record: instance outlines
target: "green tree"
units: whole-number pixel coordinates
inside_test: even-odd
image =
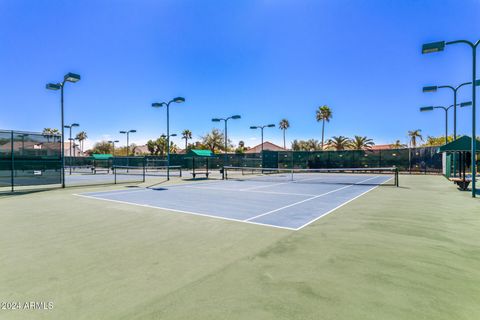
[[[423,141],[423,137],[421,134],[421,129],[418,129],[414,130],[408,131],[408,135],[410,138],[410,144],[414,149],[417,145],[417,139]]]
[[[146,146],[147,144],[147,148],[150,153],[150,155],[156,155],[158,154],[155,141],[151,140],[148,140]]]
[[[91,152],[91,153],[98,154],[111,154],[113,150],[112,149],[112,145],[106,141],[100,141],[102,142],[97,142],[94,146]]]
[[[368,150],[372,149],[372,146],[375,145],[372,139],[370,139],[365,136],[354,136],[354,137],[351,141],[350,146],[352,149],[359,150],[365,149]]]
[[[235,153],[239,154],[243,154],[245,151],[246,150],[244,141],[242,140],[240,140],[238,144],[238,146],[235,151]]]
[[[209,133],[202,137],[202,141],[201,143],[203,147],[210,150],[215,153],[216,151],[225,149],[224,148],[224,136],[222,132],[221,132],[217,129],[211,129],[213,130]]]
[[[325,122],[329,122],[332,117],[332,110],[326,105],[322,105],[324,106],[319,107],[316,112],[316,118],[317,122],[323,121],[322,122],[322,133],[321,148],[323,151],[324,147],[324,134]]]
[[[431,136],[427,136],[424,146],[440,146],[445,144],[445,136],[435,137]],[[447,141],[449,142],[451,142],[455,139],[453,139],[453,135],[451,135],[447,137]]]
[[[330,147],[338,151],[347,149],[350,147],[351,143],[350,139],[344,136],[333,136],[332,138],[328,140],[328,143]]]
[[[189,149],[188,148],[188,140],[191,139],[192,139],[192,132],[190,130],[186,129],[182,131],[182,139],[186,140],[185,141],[185,150]]]
[[[286,131],[290,126],[289,121],[286,119],[282,119],[279,123],[279,129],[281,129],[283,133],[283,146],[285,150],[286,148],[286,144],[285,135]]]

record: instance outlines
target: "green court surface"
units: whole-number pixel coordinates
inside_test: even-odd
[[[0,319],[305,319],[480,319],[480,201],[470,197],[470,193],[459,191],[441,176],[400,176],[400,187],[379,187],[298,231],[293,231],[172,212],[151,208],[79,197],[72,194],[119,189],[127,189],[125,185],[59,189],[42,192],[0,197],[0,300],[5,301],[53,301],[53,310],[0,310]]]

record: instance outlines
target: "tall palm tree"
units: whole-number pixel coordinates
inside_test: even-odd
[[[81,150],[83,153],[84,149],[84,139],[85,141],[88,137],[86,132],[85,131],[81,131],[76,135],[75,139],[78,140],[81,146]]]
[[[332,117],[332,110],[326,105],[322,105],[324,106],[319,107],[316,112],[316,118],[317,122],[323,121],[322,122],[322,136],[321,145],[322,151],[324,148],[324,134],[325,122],[329,122]]]
[[[188,146],[188,140],[191,139],[192,139],[192,132],[190,130],[186,129],[182,131],[182,139],[185,139],[185,150],[187,150]]]
[[[285,136],[286,131],[290,126],[289,121],[286,119],[282,119],[279,124],[279,130],[280,128],[283,132],[283,145],[284,149],[286,149],[286,145]]]
[[[350,139],[344,136],[333,136],[332,138],[328,140],[328,144],[333,148],[338,151],[339,150],[344,150],[350,147],[351,143]]]
[[[420,139],[418,140],[423,141],[423,137],[421,134],[421,129],[418,129],[414,130],[408,131],[408,135],[410,138],[410,143],[413,148],[415,148],[417,145],[417,139]]]
[[[404,144],[402,144],[400,140],[396,140],[395,143],[391,144],[391,147],[395,149],[405,148],[407,146]]]
[[[53,136],[53,140],[55,143],[56,138],[59,138],[59,143],[61,140],[61,134],[59,130],[57,129],[51,129],[51,132]]]
[[[351,145],[349,146],[353,149],[358,150],[367,149],[365,150],[370,150],[374,144],[373,140],[368,138],[365,136],[354,136],[354,139],[351,140]]]
[[[50,128],[44,128],[42,132],[42,135],[46,137],[47,138],[47,142],[50,142],[50,138],[53,136],[52,129]]]

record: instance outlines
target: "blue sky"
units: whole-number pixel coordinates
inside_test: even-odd
[[[69,71],[79,73],[83,79],[75,84],[67,84],[65,99],[66,122],[79,122],[90,138],[90,143],[106,138],[126,139],[117,132],[126,129],[138,129],[130,141],[141,144],[166,132],[166,112],[149,106],[153,103],[181,95],[187,99],[186,103],[171,107],[171,132],[179,133],[188,127],[197,138],[216,126],[210,118],[241,114],[243,119],[230,122],[229,136],[235,144],[242,138],[248,146],[259,143],[259,132],[250,130],[248,126],[279,122],[284,117],[292,123],[286,139],[320,139],[321,127],[315,120],[315,109],[326,103],[333,111],[333,118],[326,128],[326,135],[365,135],[374,139],[377,144],[390,143],[398,139],[406,141],[407,130],[421,129],[425,135],[443,135],[443,112],[419,113],[419,106],[452,104],[452,94],[446,90],[428,94],[420,92],[423,85],[456,84],[471,80],[471,50],[463,45],[450,46],[442,53],[421,56],[421,44],[431,41],[465,39],[480,40],[480,0],[438,0],[424,1],[402,0],[317,0],[197,1],[193,0],[135,1],[76,1],[0,0],[0,128],[39,131],[46,127],[59,127],[59,93],[45,90],[45,83],[59,81]],[[458,111],[458,133],[469,133],[471,129],[470,107]],[[281,144],[281,131],[276,128],[265,131],[265,139]],[[461,88],[459,101],[471,100],[471,89]]]

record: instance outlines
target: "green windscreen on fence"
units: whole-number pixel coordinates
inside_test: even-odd
[[[59,135],[46,135],[39,133],[12,131],[0,131],[0,187],[6,187],[23,186],[42,185],[59,184],[61,181],[61,144]]]

